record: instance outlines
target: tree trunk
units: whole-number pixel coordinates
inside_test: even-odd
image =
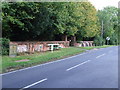
[[[71,36],[71,46],[74,46],[74,43],[76,43],[76,36]]]
[[[62,41],[67,41],[67,35],[63,35],[62,37]]]

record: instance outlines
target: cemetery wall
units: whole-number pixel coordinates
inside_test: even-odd
[[[41,52],[48,51],[50,48],[51,47],[47,45],[50,44],[59,44],[59,47],[64,48],[69,47],[69,41],[35,41],[37,42],[33,41],[35,42],[10,42],[9,44],[10,48],[9,53],[10,55],[20,53],[28,53]]]
[[[74,43],[74,46],[77,47],[90,47],[94,46],[93,41],[82,41],[79,43]]]

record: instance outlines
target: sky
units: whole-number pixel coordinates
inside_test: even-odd
[[[113,6],[118,7],[118,3],[120,0],[89,0],[95,7],[97,10],[100,10],[107,6]]]

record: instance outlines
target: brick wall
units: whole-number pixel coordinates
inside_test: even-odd
[[[94,46],[93,43],[93,41],[82,41],[79,43],[74,43],[74,46],[77,47],[89,47]]]
[[[25,52],[32,53],[37,52],[48,51],[49,49],[48,43],[49,44],[59,44],[60,47],[63,48],[69,47],[69,41],[39,41],[35,42],[36,41],[32,42],[10,42],[10,52],[13,53],[11,52],[15,50],[12,49],[16,48],[15,51],[16,49],[16,53],[21,53]]]

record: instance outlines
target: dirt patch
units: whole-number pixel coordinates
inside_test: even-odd
[[[26,62],[31,60],[25,59],[21,60],[14,61],[17,62]]]

